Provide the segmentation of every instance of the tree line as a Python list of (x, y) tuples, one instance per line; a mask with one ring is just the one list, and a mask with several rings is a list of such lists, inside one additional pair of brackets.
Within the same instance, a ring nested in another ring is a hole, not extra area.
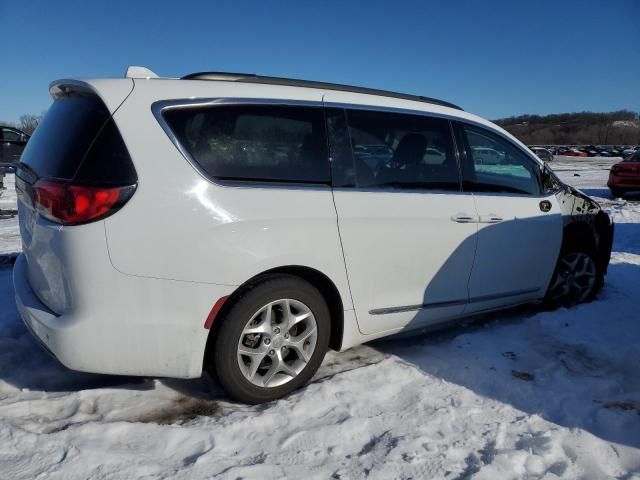
[(640, 144), (640, 119), (637, 112), (622, 110), (613, 112), (603, 113), (585, 112), (544, 115), (525, 115), (515, 116), (494, 121), (526, 144), (531, 145), (633, 145)]

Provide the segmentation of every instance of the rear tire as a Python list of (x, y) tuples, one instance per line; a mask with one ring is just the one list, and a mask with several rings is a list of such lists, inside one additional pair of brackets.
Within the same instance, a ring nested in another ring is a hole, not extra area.
[(604, 285), (604, 276), (599, 272), (593, 255), (584, 251), (572, 249), (562, 252), (558, 262), (545, 298), (545, 302), (550, 308), (569, 307), (592, 300)]
[(318, 369), (328, 348), (330, 333), (330, 313), (324, 297), (313, 285), (293, 275), (274, 275), (265, 278), (240, 296), (230, 308), (224, 318), (219, 319), (222, 323), (216, 336), (213, 350), (204, 368), (210, 371), (230, 397), (243, 403), (254, 404), (272, 401), (287, 395), (307, 383)]

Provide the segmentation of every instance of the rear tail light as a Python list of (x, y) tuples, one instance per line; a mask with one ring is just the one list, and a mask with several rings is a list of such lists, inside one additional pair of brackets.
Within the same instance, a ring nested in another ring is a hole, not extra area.
[(136, 189), (135, 185), (120, 187), (103, 187), (75, 185), (63, 182), (42, 179), (33, 184), (33, 200), (36, 210), (44, 217), (53, 222), (65, 225), (78, 225), (102, 219), (116, 212), (130, 199)]
[(621, 169), (617, 166), (615, 165), (611, 167), (610, 173), (615, 174), (619, 173)]

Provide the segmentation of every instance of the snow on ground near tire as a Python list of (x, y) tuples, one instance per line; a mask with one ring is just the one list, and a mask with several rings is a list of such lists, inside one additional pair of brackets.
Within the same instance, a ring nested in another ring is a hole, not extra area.
[[(617, 221), (613, 258), (605, 288), (596, 301), (570, 309), (545, 312), (529, 307), (506, 313), (489, 315), (480, 322), (438, 333), (383, 340), (339, 354), (330, 353), (311, 385), (285, 399), (266, 405), (251, 407), (230, 403), (221, 392), (211, 397), (202, 382), (101, 376), (70, 372), (42, 351), (20, 321), (14, 306), (10, 269), (0, 270), (0, 479), (108, 479), (291, 478), (441, 478), (445, 479), (598, 478), (640, 479), (640, 202), (611, 199), (605, 186), (608, 167), (614, 159), (575, 159), (558, 160), (553, 165), (563, 179), (597, 197)], [(0, 223), (5, 252), (15, 247), (16, 224), (4, 219)]]

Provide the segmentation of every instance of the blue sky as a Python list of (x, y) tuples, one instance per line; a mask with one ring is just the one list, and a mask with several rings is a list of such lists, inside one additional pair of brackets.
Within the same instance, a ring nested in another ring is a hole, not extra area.
[(420, 94), (445, 99), (490, 119), (525, 113), (549, 113), (586, 110), (599, 111), (626, 109), (640, 111), (640, 0), (434, 1), (310, 1), (138, 1), (108, 1), (20, 2), (0, 0), (0, 30), (4, 54), (0, 69), (0, 120), (15, 121), (23, 113), (40, 113), (49, 106), (48, 83), (54, 79), (66, 77), (122, 76), (128, 64), (147, 66), (162, 76), (178, 76), (201, 70), (236, 71), (353, 84)]

